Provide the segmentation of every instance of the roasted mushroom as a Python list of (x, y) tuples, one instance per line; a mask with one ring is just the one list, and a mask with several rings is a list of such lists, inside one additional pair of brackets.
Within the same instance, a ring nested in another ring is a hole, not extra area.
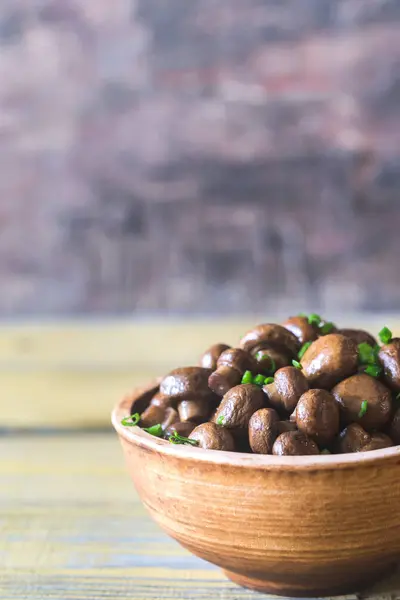
[(319, 455), (319, 449), (316, 443), (304, 433), (297, 431), (287, 431), (289, 432), (282, 433), (276, 440), (273, 446), (272, 453), (275, 455), (282, 456)]
[(255, 368), (255, 360), (245, 351), (238, 348), (231, 348), (222, 352), (217, 362), (217, 368), (208, 378), (208, 387), (220, 397), (227, 393), (229, 389), (241, 383), (242, 375), (248, 370), (253, 371)]
[(197, 367), (186, 367), (178, 368), (172, 371), (161, 381), (160, 388), (160, 393), (170, 398), (172, 402), (176, 404), (183, 400), (199, 400), (209, 401), (213, 399), (214, 395), (208, 386), (208, 379), (212, 370), (195, 366)]
[(175, 433), (181, 436), (185, 437), (189, 437), (193, 430), (195, 429), (196, 425), (195, 423), (189, 421), (181, 422), (177, 421), (170, 425), (165, 429), (165, 436), (168, 440), (169, 437)]
[[(140, 426), (146, 428), (151, 427), (155, 425), (160, 424), (164, 421), (166, 413), (166, 408), (161, 407), (150, 404), (146, 410), (141, 414), (140, 422)], [(176, 419), (174, 420), (178, 420), (178, 415), (176, 412)]]
[(288, 353), (284, 353), (275, 349), (271, 347), (267, 347), (259, 350), (255, 350), (254, 357), (257, 362), (256, 370), (259, 373), (266, 375), (266, 376), (274, 374), (276, 370), (291, 364), (291, 355)]
[(343, 424), (358, 423), (368, 432), (381, 429), (387, 424), (391, 416), (392, 406), (391, 394), (387, 387), (375, 378), (365, 374), (357, 374), (345, 379), (339, 383), (332, 389), (332, 393), (341, 409)]
[(290, 431), (296, 431), (297, 429), (296, 423), (293, 421), (288, 420), (286, 421), (282, 421), (282, 420), (278, 422), (278, 432), (279, 436), (282, 433)]
[(249, 442), (252, 451), (257, 454), (271, 454), (273, 445), (278, 435), (279, 431), (278, 427), (279, 421), (279, 417), (274, 409), (267, 408), (263, 408), (256, 411), (251, 417), (249, 423)]
[(291, 412), (294, 410), (301, 395), (309, 389), (308, 383), (302, 372), (297, 368), (289, 366), (280, 369), (275, 373), (273, 382), (264, 386), (263, 389), (267, 396), (269, 403), (274, 408), (279, 411)]
[(251, 416), (265, 404), (265, 396), (263, 392), (257, 385), (249, 384), (242, 384), (234, 387), (225, 394), (212, 420), (217, 424), (221, 424), (226, 428), (230, 429), (234, 435), (241, 437), (247, 436), (248, 426)]
[(368, 451), (377, 450), (393, 446), (393, 443), (389, 436), (382, 433), (373, 433), (371, 437), (370, 441), (365, 444), (361, 449), (362, 452)]
[(191, 432), (190, 439), (199, 441), (199, 447), (206, 449), (226, 451), (234, 451), (235, 445), (234, 439), (229, 430), (216, 424), (211, 422), (207, 422), (198, 426)]
[(205, 421), (210, 417), (214, 404), (208, 401), (193, 399), (195, 400), (184, 400), (179, 403), (178, 408), (179, 417), (181, 421), (192, 421), (196, 423), (201, 423)]
[(151, 400), (150, 404), (154, 406), (158, 406), (164, 408), (170, 407), (172, 403), (173, 404), (176, 405), (175, 401), (169, 396), (166, 396), (162, 394), (162, 393), (158, 391), (153, 397)]
[(393, 441), (395, 445), (400, 445), (400, 408), (399, 408), (395, 411), (389, 430), (389, 435), (390, 437)]
[(307, 342), (313, 341), (317, 339), (319, 333), (318, 328), (314, 325), (309, 323), (308, 318), (303, 316), (293, 316), (288, 319), (281, 325), (285, 328), (292, 332), (296, 337), (301, 345)]
[(299, 341), (293, 333), (280, 325), (274, 324), (263, 324), (254, 328), (244, 335), (240, 342), (240, 347), (254, 355), (260, 350), (271, 348), (284, 354), (289, 354), (291, 358), (295, 358), (300, 347)]
[(299, 400), (296, 409), (296, 423), (298, 430), (306, 434), (320, 445), (325, 446), (329, 444), (339, 432), (339, 408), (332, 394), (325, 390), (319, 389), (312, 389), (304, 393)]
[(369, 443), (371, 440), (371, 436), (357, 423), (352, 423), (340, 433), (335, 445), (335, 449), (337, 453), (349, 453), (361, 451), (362, 447)]
[(378, 358), (384, 370), (383, 377), (386, 384), (395, 392), (400, 392), (400, 338), (393, 338), (389, 343), (382, 346), (378, 354)]
[(308, 381), (310, 388), (317, 388), (330, 389), (341, 380), (351, 375), (356, 372), (358, 364), (358, 348), (356, 343), (352, 339), (339, 334), (328, 334), (314, 341), (304, 354), (301, 360), (301, 364), (303, 368), (303, 372)]
[(350, 338), (358, 345), (362, 343), (367, 343), (371, 346), (374, 347), (377, 343), (374, 337), (366, 331), (359, 329), (351, 329), (345, 328), (338, 331), (340, 334)]
[(204, 352), (200, 360), (200, 363), (203, 368), (208, 368), (214, 370), (217, 368), (217, 363), (218, 359), (222, 353), (230, 348), (230, 346), (222, 343), (218, 343), (213, 345)]

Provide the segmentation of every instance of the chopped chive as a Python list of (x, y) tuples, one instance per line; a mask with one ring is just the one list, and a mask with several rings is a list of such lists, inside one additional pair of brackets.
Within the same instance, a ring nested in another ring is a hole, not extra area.
[(225, 418), (224, 415), (220, 415), (217, 420), (216, 423), (217, 424), (223, 426), (225, 422)]
[(325, 322), (320, 328), (320, 332), (322, 335), (326, 335), (330, 333), (331, 333), (334, 328), (334, 324), (331, 322)]
[(276, 364), (275, 360), (271, 357), (269, 356), (271, 364), (270, 371), (273, 373), (275, 373), (276, 369)]
[(301, 363), (295, 360), (292, 360), (292, 365), (296, 368), (300, 370), (302, 370), (303, 367), (302, 367)]
[(373, 377), (378, 377), (381, 375), (382, 369), (380, 366), (375, 364), (376, 365), (369, 365), (365, 368), (364, 372), (369, 375)]
[(266, 377), (264, 381), (264, 385), (268, 385), (274, 382), (274, 378), (272, 377)]
[(360, 410), (358, 414), (358, 417), (361, 418), (366, 414), (368, 407), (368, 402), (367, 400), (363, 400), (361, 404), (361, 406)]
[(159, 438), (163, 437), (163, 430), (161, 424), (157, 424), (147, 428), (144, 428), (142, 429), (151, 435), (152, 435)]
[(321, 322), (321, 318), (318, 314), (312, 313), (308, 316), (308, 323), (312, 325), (317, 325), (315, 326), (319, 327)]
[(396, 402), (397, 401), (400, 401), (400, 393), (398, 393), (395, 397)]
[(298, 354), (298, 358), (301, 359), (309, 347), (310, 347), (312, 343), (313, 342), (309, 341), (305, 343), (304, 343), (300, 350)]
[(361, 342), (363, 343), (358, 344), (358, 350), (359, 362), (362, 364), (376, 364), (376, 356), (375, 349), (371, 345), (366, 342)]
[(261, 387), (264, 385), (265, 380), (265, 376), (261, 374), (259, 374), (255, 377), (254, 378), (253, 383)]
[(378, 335), (380, 340), (383, 344), (389, 344), (392, 339), (392, 334), (391, 330), (387, 327), (386, 326), (382, 328)]
[(261, 350), (257, 352), (255, 356), (256, 360), (259, 361), (263, 359), (265, 353)]
[(373, 348), (374, 353), (376, 360), (378, 357), (378, 356), (380, 349), (380, 347), (377, 343)]
[(246, 370), (244, 374), (243, 375), (241, 382), (243, 384), (249, 384), (253, 383), (253, 376), (251, 372), (252, 371)]
[(175, 430), (174, 433), (170, 436), (169, 441), (174, 444), (184, 444), (188, 445), (197, 446), (199, 445), (199, 441), (179, 435)]
[(140, 414), (138, 413), (133, 413), (135, 414), (129, 416), (122, 419), (121, 424), (125, 426), (137, 426), (140, 420)]
[(331, 453), (328, 449), (324, 449), (319, 453), (322, 455), (330, 455)]

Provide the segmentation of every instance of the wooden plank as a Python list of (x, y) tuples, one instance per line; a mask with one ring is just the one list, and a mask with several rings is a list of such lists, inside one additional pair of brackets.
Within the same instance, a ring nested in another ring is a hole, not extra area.
[[(110, 409), (120, 396), (134, 387), (165, 373), (176, 366), (196, 363), (203, 350), (213, 342), (220, 341), (235, 344), (242, 334), (255, 323), (265, 320), (265, 317), (253, 317), (224, 320), (184, 320), (174, 321), (156, 320), (136, 322), (132, 321), (48, 323), (4, 325), (0, 328), (0, 427), (91, 427), (108, 426)], [(376, 331), (386, 322), (396, 333), (400, 332), (400, 319), (394, 316), (349, 315), (339, 320), (342, 325), (354, 324)], [(269, 319), (280, 321), (283, 316), (276, 316)]]
[[(0, 437), (0, 599), (5, 600), (100, 600), (104, 599), (135, 600), (256, 600), (269, 597), (242, 589), (227, 581), (218, 569), (194, 557), (169, 538), (148, 518), (125, 471), (122, 455), (116, 436), (109, 434), (86, 434), (74, 433), (56, 436), (21, 435)], [(363, 597), (384, 600), (400, 598), (400, 578), (398, 577)], [(348, 596), (345, 600), (355, 600), (357, 596)]]

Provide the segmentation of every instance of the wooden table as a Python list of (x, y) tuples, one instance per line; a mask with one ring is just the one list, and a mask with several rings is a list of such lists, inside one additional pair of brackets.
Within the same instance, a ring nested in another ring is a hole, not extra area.
[[(225, 579), (218, 569), (192, 556), (164, 534), (147, 516), (125, 471), (119, 443), (112, 433), (77, 433), (49, 434), (27, 433), (0, 436), (0, 600), (22, 599), (37, 600), (98, 600), (102, 599), (157, 600), (228, 600), (261, 599), (267, 597), (237, 587)], [(400, 579), (396, 577), (365, 597), (388, 599), (400, 597)]]

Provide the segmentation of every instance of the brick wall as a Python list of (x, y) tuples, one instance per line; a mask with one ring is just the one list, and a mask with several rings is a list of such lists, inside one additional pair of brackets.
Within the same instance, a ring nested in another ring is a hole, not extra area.
[(0, 316), (35, 314), (178, 312), (215, 314), (266, 310), (277, 305), (284, 310), (297, 302), (304, 309), (397, 310), (400, 303), (400, 197), (400, 0), (95, 0), (5, 0), (0, 10)]

